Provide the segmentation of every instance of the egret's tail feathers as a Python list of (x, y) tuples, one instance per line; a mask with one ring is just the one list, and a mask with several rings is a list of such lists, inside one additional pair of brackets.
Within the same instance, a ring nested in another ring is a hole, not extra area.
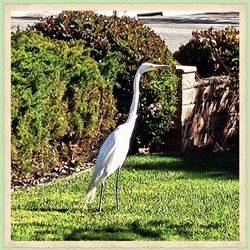
[(96, 187), (93, 188), (87, 191), (85, 202), (85, 206), (90, 203), (93, 202), (93, 201), (95, 197), (96, 191)]

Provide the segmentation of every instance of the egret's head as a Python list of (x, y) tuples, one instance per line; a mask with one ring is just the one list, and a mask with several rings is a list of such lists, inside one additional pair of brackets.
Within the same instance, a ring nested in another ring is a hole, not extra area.
[(155, 70), (161, 68), (167, 67), (167, 65), (163, 65), (148, 63), (144, 63), (139, 67), (138, 72), (139, 70), (140, 74), (142, 74), (149, 71)]

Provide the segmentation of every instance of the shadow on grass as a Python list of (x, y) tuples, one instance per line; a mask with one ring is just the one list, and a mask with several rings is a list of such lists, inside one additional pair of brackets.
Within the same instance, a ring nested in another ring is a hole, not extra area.
[[(178, 170), (186, 171), (189, 178), (209, 178), (232, 179), (239, 179), (239, 154), (236, 152), (225, 152), (221, 153), (205, 152), (189, 152), (185, 153), (172, 153), (167, 155), (163, 155), (145, 156), (140, 157), (145, 157), (145, 161), (141, 160), (128, 162), (126, 165), (126, 169), (143, 170), (148, 170), (171, 171), (180, 171)], [(146, 159), (148, 156), (148, 160)]]
[(141, 223), (137, 220), (136, 220), (132, 222), (132, 223), (124, 225), (111, 225), (105, 226), (101, 228), (97, 228), (90, 230), (82, 228), (80, 228), (73, 230), (71, 234), (65, 236), (64, 240), (117, 240), (115, 241), (124, 240), (130, 241), (139, 239), (143, 240), (144, 238), (154, 240), (164, 240), (161, 236), (161, 232), (156, 230), (155, 228), (150, 227), (150, 223), (145, 224)]
[[(187, 240), (191, 240), (193, 236), (193, 227), (195, 227), (194, 222), (183, 222), (179, 224), (172, 223), (169, 221), (165, 221), (161, 220), (157, 221), (150, 221), (146, 223), (136, 220), (129, 224), (117, 226), (118, 225), (112, 225), (104, 226), (100, 228), (90, 229), (80, 228), (72, 230), (72, 232), (64, 237), (64, 240), (70, 241), (91, 240), (106, 240), (113, 241), (125, 240), (129, 241), (138, 240), (155, 240), (159, 241), (166, 240), (170, 240), (172, 236), (176, 236), (179, 238)], [(217, 229), (222, 226), (218, 223), (216, 224), (200, 225), (200, 227), (209, 230), (213, 229)]]
[(30, 206), (26, 206), (28, 207), (22, 207), (22, 210), (34, 211), (45, 212), (53, 212), (62, 213), (64, 214), (75, 212), (79, 210), (76, 208), (62, 208), (46, 207)]
[[(125, 241), (123, 240), (130, 241), (140, 239), (163, 240), (161, 237), (161, 232), (157, 232), (156, 228), (150, 228), (150, 224), (143, 224), (137, 220), (136, 220), (131, 223), (124, 225), (106, 225), (98, 227), (91, 229), (87, 229), (83, 227), (71, 230), (72, 232), (64, 236), (63, 241), (70, 241), (93, 240), (107, 240), (111, 241), (113, 240), (120, 241), (118, 240)], [(46, 236), (51, 234), (55, 235), (54, 241), (58, 233), (58, 231), (54, 227), (52, 222), (50, 225), (42, 223), (23, 223), (23, 227), (31, 226), (35, 226), (36, 228), (35, 234), (33, 236), (33, 240), (43, 240), (48, 237)], [(64, 228), (64, 230), (69, 231), (69, 228)], [(12, 234), (13, 241), (15, 237)], [(63, 233), (63, 229), (62, 229), (60, 233)]]
[[(59, 229), (54, 227), (53, 222), (49, 224), (45, 223), (23, 223), (22, 227), (33, 226), (37, 227), (34, 232), (32, 240), (36, 240), (41, 241), (47, 239), (48, 234), (56, 236), (51, 240), (76, 241), (86, 241), (88, 240), (93, 241), (97, 240), (110, 241), (123, 241), (146, 240), (158, 241), (169, 240), (173, 240), (173, 237), (184, 240), (202, 239), (207, 240), (224, 240), (223, 235), (215, 236), (218, 238), (207, 238), (199, 232), (197, 230), (197, 224), (191, 221), (184, 221), (177, 223), (173, 223), (168, 220), (153, 220), (146, 222), (135, 220), (131, 222), (123, 225), (121, 224), (100, 225), (95, 227), (96, 228), (89, 229), (83, 226), (73, 229), (66, 227)], [(225, 227), (219, 223), (211, 223), (209, 224), (199, 225), (199, 229), (204, 229), (209, 231), (214, 230)], [(12, 234), (12, 240), (16, 240), (14, 234)], [(194, 236), (194, 228), (198, 232)], [(66, 231), (71, 233), (65, 234)]]

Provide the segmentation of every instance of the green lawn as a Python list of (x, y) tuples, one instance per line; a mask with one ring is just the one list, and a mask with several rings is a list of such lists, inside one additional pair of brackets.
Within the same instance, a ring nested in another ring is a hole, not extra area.
[(238, 155), (230, 153), (219, 154), (207, 153), (191, 153), (189, 154), (163, 156), (159, 155), (149, 156), (134, 156), (128, 157), (120, 175), (120, 187), (121, 207), (118, 212), (115, 207), (115, 174), (107, 179), (102, 213), (96, 213), (97, 200), (86, 210), (84, 210), (84, 195), (92, 170), (85, 171), (66, 178), (59, 179), (49, 184), (35, 187), (22, 191), (12, 191), (12, 240), (156, 240), (239, 240), (239, 198)]

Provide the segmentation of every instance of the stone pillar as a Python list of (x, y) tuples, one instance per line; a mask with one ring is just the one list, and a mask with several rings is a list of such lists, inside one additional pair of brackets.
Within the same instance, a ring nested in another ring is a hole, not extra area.
[(181, 150), (184, 151), (188, 147), (189, 143), (193, 143), (189, 140), (189, 132), (193, 130), (194, 129), (188, 125), (192, 125), (192, 121), (189, 121), (190, 118), (195, 106), (195, 101), (197, 94), (197, 89), (193, 87), (198, 84), (197, 83), (195, 78), (197, 70), (196, 66), (188, 66), (178, 65), (177, 64), (176, 69), (177, 74), (181, 75), (182, 83), (181, 92), (181, 118), (182, 134), (181, 139), (182, 137), (181, 143), (182, 145)]

